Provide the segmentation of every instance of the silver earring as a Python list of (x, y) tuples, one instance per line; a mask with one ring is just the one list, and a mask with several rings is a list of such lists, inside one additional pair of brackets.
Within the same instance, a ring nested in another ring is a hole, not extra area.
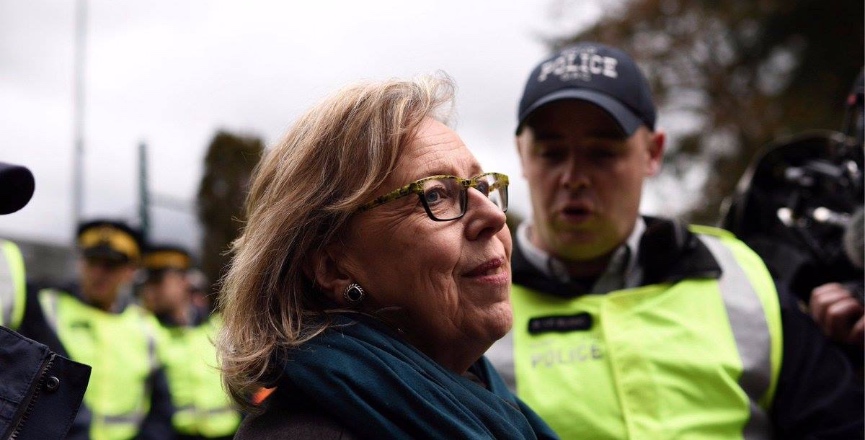
[(366, 294), (364, 290), (356, 283), (352, 283), (344, 290), (343, 296), (346, 301), (349, 305), (355, 306), (360, 304), (364, 299)]

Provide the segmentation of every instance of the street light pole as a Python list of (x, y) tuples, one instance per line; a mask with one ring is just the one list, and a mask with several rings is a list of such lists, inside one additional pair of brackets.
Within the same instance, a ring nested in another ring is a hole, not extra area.
[(139, 145), (139, 215), (140, 227), (142, 238), (146, 243), (149, 240), (151, 223), (150, 216), (150, 201), (148, 185), (147, 147), (146, 143), (142, 141)]
[(86, 33), (87, 0), (77, 0), (75, 8), (75, 27), (73, 97), (73, 196), (73, 220), (76, 225), (81, 221), (83, 200), (83, 188), (84, 178), (83, 174), (85, 97), (84, 90), (85, 41)]

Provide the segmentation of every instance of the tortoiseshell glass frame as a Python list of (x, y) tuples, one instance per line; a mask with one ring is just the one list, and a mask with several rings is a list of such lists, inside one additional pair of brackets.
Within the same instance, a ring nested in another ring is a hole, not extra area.
[[(496, 186), (490, 186), (490, 192), (496, 189), (500, 190), (503, 194), (503, 212), (507, 212), (507, 187), (509, 184), (509, 179), (507, 175), (493, 172), (489, 172), (468, 179), (464, 179), (453, 175), (436, 175), (417, 180), (391, 192), (376, 198), (372, 201), (364, 204), (358, 210), (361, 212), (366, 211), (375, 207), (412, 194), (417, 194), (419, 197), (425, 210), (430, 218), (435, 221), (451, 221), (456, 220), (464, 216), (467, 210), (468, 201), (467, 192), (468, 188), (477, 188), (479, 181), (488, 176), (494, 176)], [(457, 217), (445, 219), (436, 218), (429, 207), (427, 202), (423, 195), (423, 185), (430, 180), (438, 180), (438, 179), (448, 178), (456, 180), (462, 187), (460, 205), (461, 203), (461, 213)]]

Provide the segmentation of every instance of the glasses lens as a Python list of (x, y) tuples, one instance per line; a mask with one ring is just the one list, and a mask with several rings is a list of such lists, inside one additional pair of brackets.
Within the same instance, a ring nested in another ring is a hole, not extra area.
[(425, 182), (423, 188), (423, 200), (431, 215), (438, 220), (448, 220), (459, 218), (463, 213), (464, 201), (463, 203), (464, 192), (460, 183), (455, 178), (441, 178), (429, 180)]
[(507, 183), (505, 183), (504, 179), (499, 179), (496, 174), (486, 174), (478, 183), (478, 190), (485, 194), (490, 200), (505, 212), (507, 212), (508, 202)]

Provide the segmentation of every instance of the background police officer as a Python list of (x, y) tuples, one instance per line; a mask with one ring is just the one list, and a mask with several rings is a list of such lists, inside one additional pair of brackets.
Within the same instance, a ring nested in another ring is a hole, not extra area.
[(188, 251), (182, 247), (174, 245), (154, 245), (145, 252), (143, 260), (143, 282), (139, 290), (143, 305), (156, 315), (162, 326), (161, 352), (166, 365), (166, 371), (175, 411), (171, 421), (179, 439), (231, 439), (240, 423), (240, 414), (232, 408), (230, 400), (222, 387), (213, 340), (220, 324), (219, 316), (210, 316), (207, 310), (196, 306), (193, 301), (193, 287), (190, 281), (192, 260)]
[(168, 388), (161, 361), (158, 356), (158, 322), (149, 312), (131, 302), (130, 285), (141, 256), (140, 235), (125, 223), (107, 219), (98, 219), (81, 224), (77, 231), (77, 246), (80, 253), (78, 282), (59, 288), (44, 288), (37, 293), (35, 306), (28, 305), (28, 314), (25, 318), (27, 334), (69, 355), (72, 359), (93, 366), (90, 383), (84, 397), (84, 404), (91, 414), (89, 433), (93, 439), (173, 439), (170, 422), (172, 410)]

